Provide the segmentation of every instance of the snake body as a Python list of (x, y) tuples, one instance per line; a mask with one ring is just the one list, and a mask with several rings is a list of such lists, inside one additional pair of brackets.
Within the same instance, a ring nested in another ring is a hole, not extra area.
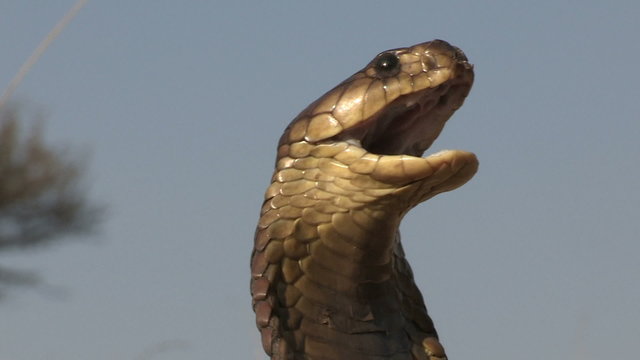
[(440, 39), (409, 47), (390, 50), (379, 54), (365, 67), (312, 103), (291, 122), (280, 139), (277, 152), (276, 168), (266, 192), (256, 233), (251, 262), (251, 295), (264, 350), (273, 359), (367, 359), (447, 359), (401, 246), (398, 229), (401, 219), (411, 208), (435, 195), (461, 186), (475, 174), (478, 164), (475, 154), (458, 150), (442, 151), (424, 158), (420, 157), (440, 133), (447, 119), (461, 106), (473, 83), (473, 69), (463, 52)]

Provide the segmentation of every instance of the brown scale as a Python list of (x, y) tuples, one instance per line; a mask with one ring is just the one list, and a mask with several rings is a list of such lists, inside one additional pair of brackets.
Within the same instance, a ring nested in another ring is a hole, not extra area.
[(448, 118), (461, 106), (473, 83), (473, 68), (460, 50), (441, 40), (435, 40), (410, 47), (390, 50), (379, 54), (365, 67), (314, 102), (292, 121), (280, 139), (272, 182), (266, 192), (257, 229), (251, 263), (253, 307), (265, 352), (273, 359), (355, 360), (392, 359), (415, 360), (443, 360), (446, 356), (403, 251), (398, 230), (401, 219), (411, 208), (439, 193), (454, 189), (464, 184), (475, 174), (479, 163), (472, 153), (456, 150), (442, 151), (424, 158), (420, 157), (439, 134)]

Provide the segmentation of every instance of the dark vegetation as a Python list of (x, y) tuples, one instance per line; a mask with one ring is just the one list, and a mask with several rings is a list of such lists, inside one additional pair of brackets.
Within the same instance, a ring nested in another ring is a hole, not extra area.
[[(30, 130), (24, 130), (28, 122), (21, 118), (20, 109), (14, 106), (0, 108), (0, 256), (10, 251), (22, 251), (52, 244), (71, 237), (70, 235), (85, 233), (95, 228), (101, 209), (88, 203), (80, 181), (84, 170), (83, 161), (74, 158), (70, 152), (59, 150), (45, 143), (41, 126), (30, 124)], [(38, 283), (38, 277), (29, 272), (13, 270), (0, 265), (0, 297), (4, 294), (8, 286), (34, 284)]]

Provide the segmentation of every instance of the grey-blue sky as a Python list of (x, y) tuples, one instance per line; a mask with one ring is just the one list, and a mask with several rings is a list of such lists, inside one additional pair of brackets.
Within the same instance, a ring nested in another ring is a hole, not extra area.
[[(109, 205), (109, 217), (98, 237), (32, 253), (2, 255), (3, 264), (39, 270), (49, 283), (68, 289), (68, 297), (52, 298), (33, 291), (17, 291), (0, 306), (0, 359), (132, 359), (152, 345), (175, 339), (185, 340), (190, 346), (157, 355), (154, 359), (263, 359), (248, 296), (248, 259), (261, 196), (269, 180), (278, 136), (290, 119), (315, 98), (364, 65), (379, 51), (441, 37), (463, 48), (476, 67), (476, 84), (464, 107), (454, 117), (432, 149), (459, 148), (476, 152), (482, 164), (477, 177), (461, 189), (438, 197), (412, 211), (403, 224), (404, 245), (451, 359), (633, 358), (640, 332), (640, 101), (640, 73), (634, 70), (640, 51), (640, 5), (634, 1), (601, 2), (538, 1), (534, 2), (414, 1), (237, 2), (91, 1), (36, 65), (16, 95), (46, 109), (48, 135), (53, 143), (74, 143), (91, 152), (90, 184), (92, 197)], [(37, 43), (74, 1), (4, 1), (0, 7), (0, 84), (6, 84)]]

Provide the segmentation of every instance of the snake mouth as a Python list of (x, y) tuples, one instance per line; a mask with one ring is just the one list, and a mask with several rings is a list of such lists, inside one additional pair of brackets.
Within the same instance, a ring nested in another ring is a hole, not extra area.
[[(456, 71), (450, 74), (450, 78), (436, 86), (427, 88), (399, 96), (369, 117), (352, 127), (346, 129), (327, 140), (345, 142), (360, 148), (378, 162), (370, 176), (377, 180), (402, 186), (418, 182), (428, 184), (431, 191), (429, 196), (456, 188), (467, 182), (477, 172), (478, 162), (474, 154), (459, 150), (444, 150), (422, 158), (423, 153), (428, 150), (444, 128), (446, 122), (463, 103), (469, 92), (473, 83), (473, 66), (464, 61), (458, 62)], [(358, 163), (350, 166), (357, 170)]]
[(390, 103), (378, 112), (354, 127), (347, 129), (335, 136), (333, 140), (345, 141), (361, 147), (371, 153), (381, 155), (406, 155), (420, 157), (431, 145), (440, 134), (446, 122), (451, 116), (462, 104), (470, 89), (469, 82), (459, 79), (450, 81), (433, 88), (429, 88), (399, 97)]
[[(477, 169), (477, 160), (472, 153), (456, 150), (441, 151), (425, 158), (421, 157), (440, 134), (446, 122), (463, 103), (472, 86), (474, 77), (473, 67), (461, 50), (443, 41), (436, 40), (407, 48), (392, 49), (379, 54), (363, 69), (344, 81), (311, 104), (290, 124), (279, 142), (279, 156), (291, 155), (290, 150), (299, 142), (323, 149), (328, 146), (336, 145), (333, 149), (343, 148), (341, 155), (329, 150), (325, 153), (344, 165), (348, 165), (350, 170), (378, 181), (400, 185), (418, 181), (437, 181), (444, 188), (451, 189), (466, 182)], [(316, 150), (316, 155), (325, 154), (322, 150)]]

